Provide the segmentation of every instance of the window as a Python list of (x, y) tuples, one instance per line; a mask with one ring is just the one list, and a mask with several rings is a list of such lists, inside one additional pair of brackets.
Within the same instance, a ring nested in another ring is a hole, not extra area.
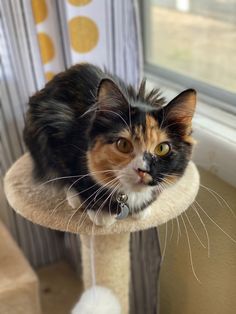
[(236, 0), (147, 0), (140, 1), (143, 25), (144, 50), (146, 71), (150, 72), (169, 80), (189, 87), (193, 87), (204, 94), (213, 97), (222, 102), (230, 104), (227, 108), (233, 111), (236, 109)]

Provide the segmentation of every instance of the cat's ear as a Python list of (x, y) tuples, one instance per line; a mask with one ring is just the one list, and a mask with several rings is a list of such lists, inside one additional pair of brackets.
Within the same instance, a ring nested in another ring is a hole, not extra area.
[(106, 109), (113, 108), (117, 107), (118, 108), (121, 106), (126, 106), (128, 103), (125, 97), (120, 89), (116, 84), (116, 83), (111, 80), (107, 78), (103, 79), (102, 79), (99, 85), (97, 92), (97, 99), (98, 109)]
[(193, 89), (189, 89), (184, 91), (177, 96), (167, 104), (168, 105), (164, 107), (164, 119), (166, 123), (174, 122), (184, 124), (187, 126), (190, 126), (192, 121), (196, 106), (196, 91)]

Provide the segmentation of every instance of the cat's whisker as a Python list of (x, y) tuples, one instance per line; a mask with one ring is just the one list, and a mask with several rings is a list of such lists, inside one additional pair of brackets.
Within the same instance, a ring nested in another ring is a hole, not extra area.
[[(69, 187), (67, 190), (67, 194), (69, 192), (76, 183), (79, 183), (77, 182), (83, 178), (78, 178), (80, 179), (75, 180)], [(81, 191), (80, 193), (83, 193), (93, 187), (94, 185), (93, 186), (89, 188), (86, 190)], [(97, 184), (99, 184), (98, 182)], [(91, 173), (92, 175), (92, 172)]]
[(202, 225), (206, 235), (207, 240), (208, 256), (209, 258), (210, 256), (210, 241), (208, 232), (205, 224), (202, 219), (200, 214), (198, 212), (194, 204), (191, 205), (191, 206), (198, 217)]
[[(77, 232), (78, 230), (83, 224), (87, 216), (87, 210), (89, 206), (93, 201), (94, 200), (90, 201), (90, 202), (85, 208), (83, 211), (82, 215), (86, 214), (85, 215), (85, 216), (81, 224), (77, 226)], [(96, 203), (100, 200), (103, 196), (97, 200)], [(79, 224), (81, 220), (82, 219), (80, 219)], [(102, 193), (103, 188), (101, 191)], [(95, 205), (94, 203), (93, 207)]]
[[(94, 200), (93, 200), (88, 203), (83, 212), (85, 212), (86, 213), (88, 208), (93, 201), (94, 203)], [(99, 190), (99, 195), (105, 188), (105, 186), (102, 186)], [(103, 195), (98, 199), (96, 200), (92, 207), (94, 207), (94, 206), (103, 196)], [(84, 202), (83, 201), (83, 205), (86, 201), (87, 203), (87, 201), (90, 197)], [(82, 223), (83, 223), (85, 219), (84, 219)], [(72, 216), (71, 220), (73, 218)], [(97, 192), (96, 190), (95, 192)], [(95, 194), (94, 192), (93, 194)], [(78, 228), (77, 229), (78, 231)]]
[(74, 175), (72, 176), (64, 176), (51, 179), (40, 184), (39, 187), (40, 187), (51, 182), (57, 181), (58, 180), (68, 179), (69, 177), (69, 179), (74, 178), (79, 178), (77, 177), (81, 175)]
[(88, 114), (91, 112), (93, 112), (97, 110), (97, 106), (95, 105), (93, 105), (93, 106), (83, 113), (79, 118), (79, 119), (83, 118)]
[[(193, 203), (191, 206), (190, 204), (190, 208), (192, 206), (198, 217), (204, 229), (206, 235), (207, 243), (208, 253), (208, 257), (210, 257), (210, 241), (208, 232), (206, 226), (197, 210), (196, 209)], [(178, 230), (177, 243), (178, 245), (180, 234), (181, 236), (181, 232), (180, 225), (178, 219), (178, 217), (176, 217), (176, 219), (178, 226)], [(203, 242), (201, 245), (203, 246)], [(187, 215), (186, 212), (185, 214)], [(205, 245), (204, 246), (205, 248)]]
[[(103, 194), (93, 205), (92, 207), (104, 196)], [(114, 182), (115, 186), (113, 188), (113, 189), (117, 186), (115, 185), (120, 183), (119, 182), (115, 183)], [(113, 191), (112, 189), (111, 194)], [(107, 190), (107, 192), (108, 192), (108, 191)], [(100, 191), (100, 193), (101, 193), (101, 192)], [(109, 193), (109, 195), (110, 195), (110, 194)], [(95, 202), (95, 199), (94, 200)]]
[[(117, 177), (113, 179), (107, 183), (102, 186), (102, 188), (104, 188), (108, 186), (114, 182), (114, 181), (119, 180), (119, 177)], [(94, 198), (94, 202), (95, 201), (97, 197), (97, 193)]]
[(76, 228), (76, 232), (78, 233), (80, 228), (81, 228), (87, 217), (87, 212), (85, 208), (82, 213)]
[[(70, 223), (73, 218), (80, 208), (91, 198), (92, 198), (95, 193), (98, 193), (99, 190), (100, 194), (104, 188), (105, 190), (106, 186), (105, 184), (104, 186), (103, 186), (93, 193), (81, 204), (80, 205), (71, 216), (69, 219), (68, 223), (67, 224), (67, 231), (69, 227), (69, 225)], [(87, 210), (87, 207), (95, 200), (93, 200), (86, 206), (85, 210)], [(95, 202), (93, 206), (94, 206), (96, 202)]]
[(201, 282), (196, 274), (194, 267), (193, 261), (192, 252), (190, 241), (189, 235), (188, 232), (184, 219), (182, 215), (179, 216), (181, 217), (186, 233), (187, 241), (189, 249), (190, 262), (192, 270), (194, 276), (197, 280), (200, 284)]
[(163, 252), (162, 250), (161, 263), (165, 262), (164, 261), (165, 255), (167, 247), (168, 235), (168, 222), (166, 222), (165, 225), (165, 238)]
[[(208, 218), (213, 224), (215, 224), (217, 228), (221, 230), (229, 239), (235, 243), (236, 243), (236, 240), (232, 237), (219, 226), (207, 213), (197, 201), (195, 199), (195, 201), (198, 206)], [(204, 229), (206, 236), (207, 240), (208, 254), (208, 258), (210, 255), (210, 241), (208, 232), (206, 226), (196, 208), (193, 203), (190, 207), (192, 206), (194, 210), (198, 216), (199, 219)], [(211, 194), (209, 190), (213, 193), (216, 192), (214, 193), (218, 194), (217, 192), (211, 189), (204, 186), (209, 193)], [(222, 201), (224, 201), (225, 205), (232, 210), (226, 201), (222, 197)], [(220, 195), (217, 196), (221, 197)]]
[(174, 232), (174, 222), (172, 218), (171, 220), (171, 229), (170, 238), (170, 242), (171, 242)]
[(79, 117), (82, 118), (87, 115), (87, 114), (95, 111), (98, 112), (107, 112), (117, 115), (124, 123), (127, 127), (129, 129), (130, 133), (132, 133), (131, 130), (130, 126), (127, 123), (124, 119), (119, 113), (112, 110), (102, 109), (98, 109), (97, 106), (93, 106), (92, 108), (88, 110), (83, 114)]
[(160, 129), (162, 129), (163, 123), (164, 123), (166, 119), (165, 112), (164, 108), (161, 108), (161, 112), (163, 113), (163, 118), (160, 125)]
[(193, 226), (193, 225), (190, 220), (186, 212), (184, 212), (184, 216), (185, 215), (190, 226), (192, 230), (199, 242), (203, 248), (206, 248), (206, 245), (202, 242), (195, 229)]
[[(111, 199), (112, 197), (112, 196), (114, 193), (114, 191), (112, 191), (100, 206), (97, 211), (96, 216), (95, 214), (95, 219), (94, 219), (96, 222), (96, 218), (99, 212), (103, 210), (102, 209), (104, 205), (110, 197)], [(116, 192), (116, 187), (115, 190)]]
[(120, 118), (125, 124), (129, 130), (132, 135), (132, 132), (129, 126), (122, 116), (118, 113), (114, 111), (110, 110), (100, 109), (97, 110), (101, 112), (109, 112), (116, 115), (120, 117)]
[(158, 184), (160, 187), (161, 188), (160, 192), (162, 192), (169, 186), (167, 185), (163, 182), (159, 182), (159, 184)]
[(96, 101), (97, 95), (94, 93), (96, 92), (94, 92), (90, 89), (89, 91), (94, 100), (95, 101)]
[(230, 240), (236, 244), (236, 240), (233, 238), (225, 231), (213, 220), (215, 219), (212, 219), (197, 201), (195, 199), (195, 201), (198, 206), (208, 218), (211, 222), (221, 230)]
[(174, 230), (174, 223), (172, 218), (171, 220), (171, 230), (170, 241), (171, 241), (173, 236)]
[(129, 125), (130, 131), (132, 128), (131, 115), (131, 111), (130, 107), (131, 107), (130, 103), (128, 104), (129, 112)]
[(99, 200), (103, 198), (104, 195), (101, 196), (97, 199), (96, 199), (99, 194), (103, 192), (102, 191), (107, 187), (103, 186), (97, 191), (97, 193), (93, 200), (86, 206), (86, 211), (92, 202), (93, 203), (92, 207), (90, 208), (92, 208), (96, 205)]
[[(186, 234), (188, 246), (189, 250), (190, 262), (192, 270), (193, 273), (195, 278), (196, 278), (198, 282), (200, 282), (199, 278), (198, 278), (194, 268), (193, 260), (192, 255), (192, 250), (189, 236), (187, 227), (186, 225), (183, 217), (182, 214), (179, 217), (180, 217), (183, 223)], [(178, 216), (177, 218), (176, 216), (177, 222), (178, 220)], [(178, 226), (180, 227), (179, 223)], [(161, 186), (163, 185), (161, 184), (160, 184)], [(178, 242), (178, 239), (177, 240)]]
[(53, 182), (59, 180), (68, 179), (82, 177), (91, 176), (89, 175), (99, 173), (112, 172), (116, 172), (120, 170), (103, 170), (101, 171), (91, 172), (83, 175), (79, 175), (65, 176), (53, 178), (40, 184), (39, 187), (40, 187), (51, 182)]
[(178, 215), (176, 218), (176, 220), (178, 229), (177, 238), (177, 246), (179, 244), (179, 240), (181, 235), (181, 231), (180, 224), (178, 219)]
[[(95, 184), (84, 190), (80, 191), (77, 193), (69, 197), (67, 197), (62, 201), (58, 204), (57, 205), (52, 211), (53, 212), (49, 215), (52, 216), (57, 208), (61, 206), (64, 202), (68, 201), (68, 199), (71, 199), (77, 196), (78, 196), (83, 193), (93, 188), (94, 186), (99, 185), (99, 183), (95, 183)], [(72, 183), (70, 187), (68, 188), (66, 193), (68, 193), (75, 183), (77, 183), (81, 178), (77, 180), (73, 183)]]
[(170, 174), (160, 173), (159, 174), (165, 177), (172, 177), (177, 175), (180, 176), (180, 174), (174, 173)]
[(112, 196), (110, 197), (109, 206), (108, 207), (110, 216), (112, 216), (111, 211), (111, 207), (110, 209), (111, 205), (112, 198), (115, 193), (121, 186), (121, 185), (119, 182), (113, 192)]
[(102, 212), (102, 208), (103, 206), (112, 194), (114, 192), (112, 191), (105, 200), (100, 206), (96, 212), (93, 222), (92, 229), (92, 235), (94, 235), (94, 229), (97, 216), (101, 213), (99, 212)]
[(157, 184), (164, 186), (165, 188), (169, 186), (170, 186), (170, 182), (168, 181), (167, 180), (167, 179), (162, 178), (162, 181)]
[(169, 186), (174, 184), (174, 182), (170, 181), (166, 178), (162, 178), (163, 183), (167, 184), (165, 186), (166, 188), (169, 187)]
[(221, 202), (220, 202), (218, 198), (220, 198), (226, 206), (230, 211), (231, 213), (234, 217), (235, 219), (236, 217), (236, 215), (233, 210), (224, 198), (218, 193), (214, 190), (208, 187), (201, 184), (199, 185), (203, 188), (204, 188), (217, 200), (221, 207), (223, 207)]
[[(79, 192), (74, 194), (75, 195), (69, 196), (71, 197), (66, 196), (65, 199), (58, 204), (56, 206), (52, 211), (50, 215), (51, 216), (53, 215), (57, 208), (61, 206), (64, 203), (70, 199), (71, 199), (78, 196), (82, 193), (91, 189), (95, 186), (99, 184), (97, 183), (94, 184), (88, 188)], [(65, 193), (68, 193), (68, 189), (67, 192)]]

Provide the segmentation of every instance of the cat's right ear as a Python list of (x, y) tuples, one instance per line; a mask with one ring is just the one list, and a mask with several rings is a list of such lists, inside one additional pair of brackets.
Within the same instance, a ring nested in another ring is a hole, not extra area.
[(97, 92), (97, 102), (98, 110), (107, 110), (111, 109), (120, 108), (124, 106), (127, 106), (128, 103), (125, 97), (120, 89), (115, 82), (107, 78), (103, 79), (102, 79), (99, 85)]

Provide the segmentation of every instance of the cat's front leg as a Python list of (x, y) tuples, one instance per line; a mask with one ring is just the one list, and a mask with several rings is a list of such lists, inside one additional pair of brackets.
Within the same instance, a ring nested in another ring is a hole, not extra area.
[(79, 208), (79, 207), (81, 204), (80, 198), (78, 196), (78, 192), (74, 189), (65, 189), (66, 193), (66, 198), (70, 206), (74, 209)]
[(112, 213), (104, 212), (99, 212), (92, 210), (88, 210), (87, 213), (90, 219), (95, 225), (100, 226), (105, 226), (103, 227), (109, 226), (115, 223), (116, 221), (116, 216), (111, 214)]

